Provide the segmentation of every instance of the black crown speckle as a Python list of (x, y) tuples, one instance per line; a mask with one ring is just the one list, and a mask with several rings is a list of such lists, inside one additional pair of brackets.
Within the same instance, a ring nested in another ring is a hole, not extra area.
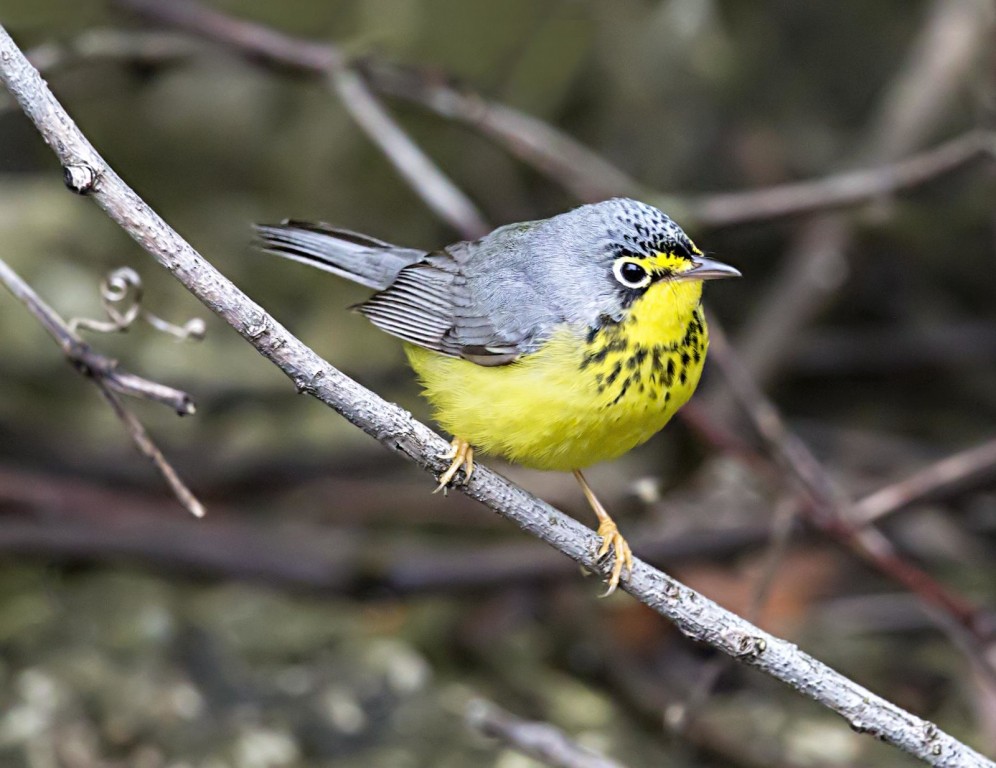
[(608, 201), (608, 219), (607, 246), (614, 259), (623, 256), (648, 257), (656, 253), (667, 252), (691, 260), (694, 249), (692, 242), (677, 224), (657, 208), (631, 199), (619, 198)]

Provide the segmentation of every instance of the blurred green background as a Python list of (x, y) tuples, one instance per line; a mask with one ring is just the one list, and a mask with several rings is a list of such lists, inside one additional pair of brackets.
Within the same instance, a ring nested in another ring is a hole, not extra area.
[[(147, 309), (175, 322), (204, 316), (209, 332), (202, 343), (179, 343), (139, 322), (125, 334), (85, 337), (129, 370), (192, 393), (199, 412), (183, 420), (147, 402), (131, 405), (210, 513), (205, 525), (189, 521), (91, 386), (74, 374), (38, 324), (5, 292), (0, 299), (0, 762), (12, 766), (523, 766), (533, 764), (462, 725), (467, 698), (480, 694), (525, 717), (547, 720), (628, 765), (913, 765), (913, 759), (851, 732), (833, 716), (752, 671), (724, 666), (625, 595), (597, 602), (598, 586), (463, 496), (431, 497), (432, 481), (308, 397), (192, 298), (86, 199), (67, 194), (55, 159), (20, 112), (4, 101), (0, 110), (0, 256), (64, 317), (100, 317), (99, 281), (123, 264), (141, 273)], [(410, 65), (553, 124), (679, 207), (693, 196), (765, 186), (901, 158), (975, 127), (994, 128), (994, 3), (987, 0), (793, 2), (789, 0), (556, 0), (486, 3), (451, 0), (228, 1), (211, 7), (303, 37), (334, 42), (351, 56)], [(743, 270), (744, 280), (709, 286), (708, 302), (750, 359), (764, 312), (787, 338), (763, 376), (768, 390), (848, 493), (859, 496), (924, 464), (996, 434), (996, 183), (992, 163), (979, 162), (905, 194), (846, 211), (843, 253), (821, 261), (809, 312), (778, 318), (811, 216), (716, 229), (688, 227), (700, 247)], [(460, 238), (428, 210), (320, 81), (261, 66), (206, 42), (198, 54), (172, 62), (72, 61), (45, 74), (56, 95), (116, 171), (210, 261), (331, 363), (424, 419), (429, 417), (397, 343), (346, 309), (364, 290), (251, 250), (251, 223), (289, 217), (321, 220), (427, 250)], [(909, 595), (818, 534), (808, 531), (783, 553), (760, 623), (981, 749), (996, 752), (996, 692)], [(701, 532), (760, 531), (748, 544), (655, 561), (723, 604), (747, 613), (777, 505), (791, 492), (675, 423), (647, 445), (590, 476), (627, 528), (664, 541)], [(397, 99), (384, 99), (395, 119), (495, 224), (554, 215), (580, 201), (476, 130)], [(996, 580), (996, 489), (990, 476), (956, 494), (904, 511), (887, 525), (901, 551), (968, 599), (992, 607)], [(97, 0), (3, 0), (0, 20), (25, 51), (102, 30), (149, 30), (135, 15)], [(571, 478), (502, 467), (516, 481), (588, 521)], [(715, 370), (708, 369), (698, 404), (748, 437)], [(473, 580), (511, 560), (550, 564), (544, 578)], [(684, 729), (674, 718), (701, 697)], [(707, 697), (700, 680), (719, 676)]]

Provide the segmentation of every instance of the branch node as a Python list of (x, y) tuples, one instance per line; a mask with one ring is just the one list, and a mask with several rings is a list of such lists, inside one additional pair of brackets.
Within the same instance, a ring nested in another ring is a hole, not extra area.
[(762, 637), (737, 632), (733, 632), (729, 637), (734, 655), (740, 659), (747, 660), (759, 657), (767, 648), (767, 641)]
[(245, 334), (252, 340), (257, 340), (265, 334), (268, 330), (268, 326), (266, 317), (260, 313), (249, 318), (245, 326)]
[(325, 374), (323, 369), (318, 369), (309, 376), (304, 375), (304, 374), (293, 376), (292, 379), (298, 394), (309, 394), (316, 395), (319, 381)]
[(679, 600), (681, 593), (680, 587), (674, 582), (668, 579), (665, 583), (661, 591), (662, 596), (669, 601), (675, 601)]
[(99, 174), (93, 167), (85, 163), (66, 165), (64, 168), (64, 182), (67, 188), (76, 194), (85, 196), (91, 192), (95, 187), (99, 179)]

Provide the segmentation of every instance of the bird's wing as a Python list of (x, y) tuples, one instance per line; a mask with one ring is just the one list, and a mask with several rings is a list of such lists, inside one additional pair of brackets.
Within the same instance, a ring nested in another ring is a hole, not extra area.
[[(528, 329), (495, 327), (502, 324), (487, 309), (489, 302), (480, 300), (478, 284), (467, 279), (463, 266), (468, 256), (467, 244), (462, 243), (442, 251), (428, 255), (423, 260), (402, 269), (393, 283), (358, 306), (358, 310), (381, 329), (406, 341), (451, 357), (460, 357), (481, 365), (493, 366), (510, 363), (529, 350), (534, 334)], [(500, 285), (491, 286), (496, 293), (501, 291)]]

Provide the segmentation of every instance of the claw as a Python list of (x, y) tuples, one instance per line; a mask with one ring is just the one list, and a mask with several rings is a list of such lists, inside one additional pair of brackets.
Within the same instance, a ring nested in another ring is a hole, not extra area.
[(610, 519), (605, 519), (600, 523), (597, 533), (602, 539), (602, 543), (597, 553), (597, 559), (602, 562), (611, 552), (614, 560), (606, 591), (601, 597), (606, 597), (612, 594), (617, 588), (624, 569), (628, 577), (632, 573), (633, 565), (633, 555), (630, 547), (619, 531), (617, 525)]
[(452, 482), (456, 474), (463, 467), (465, 472), (464, 484), (469, 481), (474, 471), (473, 450), (470, 444), (458, 437), (454, 437), (448, 450), (439, 458), (452, 459), (451, 464), (439, 478), (439, 483), (433, 493), (444, 491)]

